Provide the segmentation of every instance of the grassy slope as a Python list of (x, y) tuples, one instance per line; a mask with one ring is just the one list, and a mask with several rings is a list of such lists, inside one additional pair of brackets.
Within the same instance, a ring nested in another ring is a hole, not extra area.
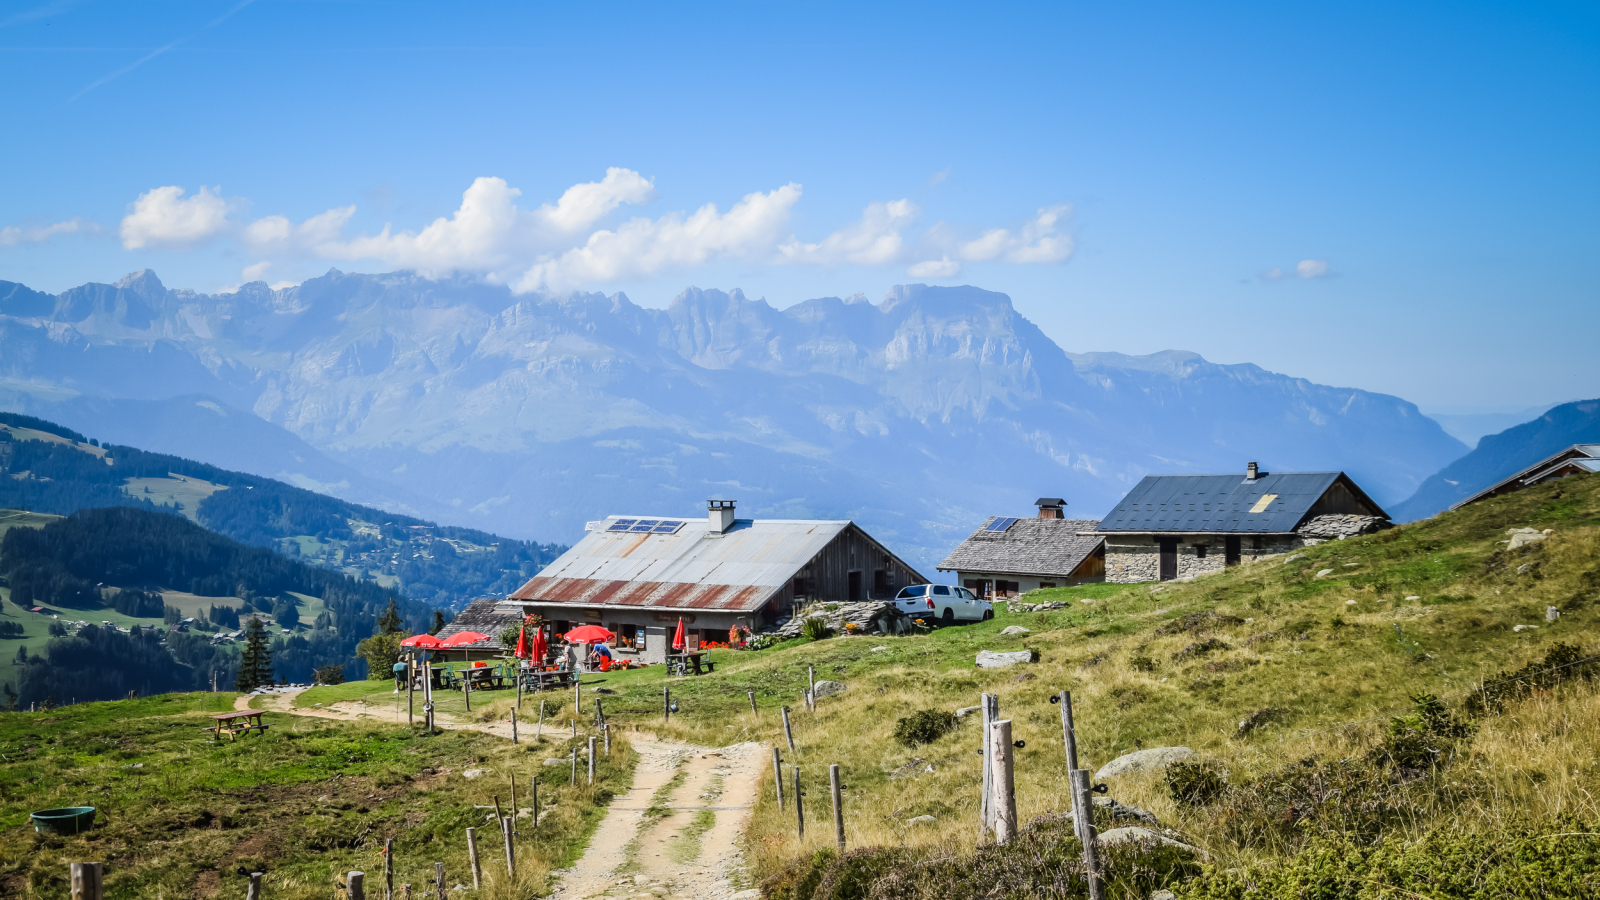
[[(483, 867), (491, 882), (482, 893), (466, 892), (464, 898), (526, 896), (543, 887), (549, 871), (570, 863), (609, 795), (626, 788), (634, 756), (624, 742), (599, 763), (597, 786), (566, 787), (567, 769), (546, 770), (541, 761), (570, 749), (562, 742), (511, 744), (503, 739), (466, 731), (414, 737), (402, 729), (267, 714), (271, 732), (217, 745), (202, 730), (210, 714), (233, 707), (234, 694), (193, 694), (94, 704), (45, 712), (0, 714), (0, 895), (11, 897), (64, 897), (68, 861), (90, 859), (107, 861), (107, 898), (244, 896), (241, 868), (267, 871), (267, 897), (326, 898), (336, 873), (357, 869), (367, 871), (369, 895), (381, 886), (383, 838), (396, 837), (396, 883), (431, 884), (432, 864), (443, 860), (450, 883), (470, 882), (463, 829), (478, 826)], [(537, 830), (522, 821), (518, 846), (519, 884), (508, 885), (488, 812), (496, 795), (509, 810), (511, 773), (519, 777), (519, 805), (527, 807), (528, 777), (540, 777), (543, 815)], [(95, 805), (108, 815), (94, 831), (78, 837), (36, 836), (28, 825), (29, 811), (68, 805)], [(468, 781), (461, 772), (475, 768), (488, 773)]]
[[(1541, 658), (1549, 645), (1565, 640), (1593, 653), (1600, 571), (1600, 478), (1589, 477), (1541, 487), (1375, 536), (1319, 545), (1299, 559), (1271, 559), (1188, 583), (1043, 591), (1029, 599), (1089, 599), (1066, 611), (1000, 615), (992, 622), (909, 637), (849, 637), (749, 654), (718, 652), (719, 672), (710, 677), (669, 681), (683, 712), (667, 727), (658, 725), (664, 674), (659, 667), (590, 679), (615, 693), (605, 697), (608, 714), (672, 735), (709, 742), (750, 739), (781, 747), (776, 705), (792, 708), (814, 815), (822, 815), (827, 763), (843, 765), (850, 844), (973, 845), (978, 775), (977, 734), (970, 726), (913, 753), (890, 739), (895, 720), (917, 709), (974, 706), (980, 692), (995, 693), (1026, 747), (1017, 754), (1018, 797), (1022, 819), (1066, 807), (1058, 709), (1048, 699), (1061, 688), (1074, 691), (1083, 764), (1093, 768), (1137, 748), (1182, 744), (1226, 763), (1237, 779), (1308, 756), (1356, 755), (1374, 740), (1382, 721), (1339, 727), (1407, 707), (1413, 693), (1459, 694), (1482, 677)], [(1482, 821), (1544, 821), (1558, 809), (1595, 815), (1595, 702), (1583, 697), (1490, 720), (1475, 743), (1492, 798), (1473, 808)], [(1157, 777), (1136, 775), (1112, 785), (1117, 799), (1149, 808), (1222, 858), (1245, 862), (1270, 855), (1270, 848), (1230, 846), (1203, 817), (1175, 809)], [(758, 873), (832, 842), (830, 829), (814, 828), (803, 845), (794, 839), (791, 819), (778, 814), (767, 784), (749, 838)], [(798, 703), (808, 666), (851, 687), (806, 715)], [(1031, 666), (984, 672), (972, 666), (977, 649), (1039, 650), (1042, 660)], [(1549, 541), (1495, 558), (1509, 527), (1555, 528)], [(1239, 738), (1240, 720), (1268, 706), (1288, 709), (1282, 722)], [(914, 756), (935, 765), (933, 773), (891, 782), (887, 775)], [(1179, 660), (1184, 649), (1213, 637), (1227, 647)], [(936, 824), (908, 828), (900, 822), (921, 812), (937, 816)], [(1546, 739), (1528, 738), (1522, 720), (1546, 723)], [(1015, 623), (1032, 629), (1026, 636), (1001, 637), (999, 630)], [(752, 717), (745, 691), (755, 690), (763, 712)], [(1548, 605), (1563, 610), (1558, 623), (1544, 621)]]

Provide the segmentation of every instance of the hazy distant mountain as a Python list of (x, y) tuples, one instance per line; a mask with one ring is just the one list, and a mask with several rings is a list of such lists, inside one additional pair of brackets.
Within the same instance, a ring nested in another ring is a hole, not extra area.
[(0, 379), (41, 414), (64, 393), (152, 400), (202, 393), (276, 423), (341, 465), (457, 511), (449, 520), (521, 537), (571, 542), (587, 521), (615, 512), (699, 515), (708, 496), (737, 498), (741, 515), (851, 517), (928, 568), (987, 514), (1027, 514), (1038, 495), (1065, 496), (1075, 515), (1098, 516), (1147, 472), (1241, 471), (1251, 459), (1270, 469), (1345, 469), (1381, 502), (1398, 501), (1466, 448), (1406, 400), (1317, 384), (1244, 365), (1221, 366), (1178, 350), (1142, 357), (1065, 353), (999, 294), (970, 287), (897, 286), (876, 306), (863, 297), (814, 299), (780, 310), (736, 292), (688, 289), (665, 310), (645, 310), (620, 295), (522, 296), (472, 280), (433, 281), (410, 274), (348, 275), (336, 271), (280, 292), (256, 282), (223, 296), (168, 290), (148, 271), (51, 295), (0, 282)]
[(1427, 479), (1414, 495), (1390, 510), (1398, 521), (1412, 521), (1428, 517), (1576, 443), (1600, 443), (1600, 399), (1573, 402), (1554, 407), (1535, 419), (1481, 439), (1474, 450)]
[(1474, 448), (1483, 437), (1500, 432), (1538, 417), (1559, 404), (1549, 403), (1507, 413), (1450, 413), (1430, 412), (1424, 413), (1439, 423), (1446, 432), (1460, 440), (1470, 448)]

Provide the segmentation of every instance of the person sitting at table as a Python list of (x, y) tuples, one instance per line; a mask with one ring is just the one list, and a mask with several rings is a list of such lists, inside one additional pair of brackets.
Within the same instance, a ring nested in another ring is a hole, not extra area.
[(396, 662), (392, 667), (392, 672), (395, 683), (395, 689), (393, 693), (399, 694), (405, 687), (405, 681), (408, 668), (408, 664), (404, 662)]
[(590, 667), (601, 671), (609, 671), (613, 658), (611, 650), (605, 643), (601, 642), (594, 645), (590, 655)]

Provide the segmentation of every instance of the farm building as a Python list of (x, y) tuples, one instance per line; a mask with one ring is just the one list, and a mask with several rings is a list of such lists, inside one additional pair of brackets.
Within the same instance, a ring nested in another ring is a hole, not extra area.
[(1093, 532), (1099, 521), (1065, 519), (1065, 501), (1059, 498), (1042, 498), (1035, 502), (1039, 510), (1036, 517), (990, 517), (939, 564), (939, 571), (956, 572), (959, 583), (983, 597), (999, 600), (1040, 588), (1072, 585), (1105, 580), (1105, 538)]
[(661, 663), (669, 651), (670, 635), (681, 617), (689, 639), (724, 642), (735, 624), (758, 630), (789, 613), (797, 602), (848, 602), (892, 598), (901, 586), (925, 582), (924, 577), (849, 520), (736, 519), (734, 501), (712, 500), (705, 519), (613, 516), (592, 524), (585, 537), (498, 606), (541, 615), (558, 634), (578, 624), (597, 623), (619, 635), (615, 645), (619, 658)]
[(1452, 505), (1449, 509), (1454, 510), (1477, 501), (1499, 496), (1541, 483), (1575, 474), (1591, 474), (1600, 471), (1600, 443), (1575, 444), (1471, 496)]
[(1388, 526), (1388, 515), (1343, 472), (1263, 472), (1251, 461), (1243, 475), (1147, 475), (1091, 533), (1105, 539), (1106, 581), (1124, 583), (1187, 578), (1327, 540), (1369, 533)]

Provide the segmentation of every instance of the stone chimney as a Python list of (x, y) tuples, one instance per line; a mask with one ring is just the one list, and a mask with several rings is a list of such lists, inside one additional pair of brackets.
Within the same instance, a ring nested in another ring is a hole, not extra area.
[(1065, 519), (1064, 509), (1067, 504), (1063, 498), (1052, 498), (1046, 497), (1037, 499), (1035, 504), (1038, 508), (1038, 519)]
[(735, 521), (735, 500), (708, 500), (709, 533), (720, 535), (731, 529)]
[(1257, 462), (1252, 461), (1247, 464), (1247, 481), (1255, 481), (1259, 475), (1259, 471)]

